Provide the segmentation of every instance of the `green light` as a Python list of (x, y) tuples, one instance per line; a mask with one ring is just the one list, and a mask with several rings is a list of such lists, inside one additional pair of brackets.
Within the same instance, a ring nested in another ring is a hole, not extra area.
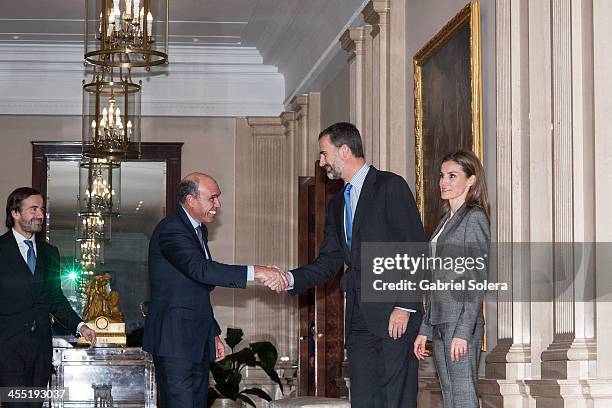
[(66, 267), (63, 272), (62, 275), (64, 278), (72, 282), (76, 282), (79, 278), (82, 272), (78, 266), (74, 264), (71, 264)]

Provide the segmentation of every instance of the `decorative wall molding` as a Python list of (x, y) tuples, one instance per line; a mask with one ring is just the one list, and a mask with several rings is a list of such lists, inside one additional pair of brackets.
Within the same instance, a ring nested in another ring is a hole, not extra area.
[[(293, 145), (284, 123), (288, 119), (286, 113), (284, 121), (280, 116), (237, 118), (236, 148), (236, 261), (241, 264), (275, 264), (286, 270), (295, 267), (295, 255), (290, 252), (296, 250), (297, 236), (294, 208), (296, 204), (292, 192), (297, 181), (287, 176), (292, 173), (290, 166), (292, 162), (290, 149)], [(261, 285), (250, 285), (249, 295), (241, 306), (237, 307), (236, 324), (250, 333), (251, 338), (271, 341), (277, 346), (280, 356), (288, 356), (291, 362), (297, 361), (297, 297), (280, 296)]]
[[(186, 46), (170, 48), (170, 66), (155, 67), (150, 73), (133, 72), (134, 81), (143, 80), (142, 114), (146, 116), (277, 116), (283, 111), (284, 87), (284, 78), (274, 66), (264, 65), (260, 53), (253, 47), (201, 47)], [(0, 110), (0, 114), (49, 115), (81, 115), (81, 81), (90, 79), (89, 68), (84, 67), (82, 60), (83, 47), (79, 45), (18, 45), (0, 44)]]

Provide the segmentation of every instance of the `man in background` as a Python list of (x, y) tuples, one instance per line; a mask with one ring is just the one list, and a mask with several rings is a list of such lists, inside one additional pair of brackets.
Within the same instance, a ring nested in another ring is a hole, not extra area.
[[(13, 191), (7, 199), (6, 214), (6, 227), (10, 230), (0, 237), (0, 387), (45, 387), (50, 381), (52, 370), (52, 345), (51, 316), (73, 333), (84, 336), (94, 347), (96, 340), (95, 332), (86, 326), (69, 304), (61, 289), (59, 252), (57, 248), (40, 239), (36, 239), (36, 234), (42, 230), (45, 217), (44, 197), (36, 190), (28, 187), (21, 187)], [(33, 403), (28, 405), (20, 404), (15, 406), (41, 407), (43, 403)], [(14, 406), (9, 402), (8, 407)]]

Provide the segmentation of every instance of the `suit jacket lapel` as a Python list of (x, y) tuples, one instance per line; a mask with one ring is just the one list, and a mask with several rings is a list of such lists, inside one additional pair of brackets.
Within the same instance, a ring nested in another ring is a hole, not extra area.
[(44, 282), (48, 270), (47, 265), (49, 262), (45, 249), (44, 244), (37, 240), (36, 243), (36, 255), (36, 266), (35, 271), (33, 275), (35, 284), (40, 285)]
[[(456, 212), (453, 216), (448, 222), (443, 231), (438, 239), (438, 242), (444, 241), (446, 236), (451, 229), (457, 224), (460, 219), (462, 219), (465, 214), (467, 207), (465, 202)], [(442, 221), (439, 226), (436, 230), (436, 234), (443, 224)], [(447, 213), (444, 218), (445, 221), (451, 213)], [(436, 235), (434, 234), (432, 237)]]
[(336, 229), (338, 240), (342, 247), (345, 253), (346, 259), (350, 259), (350, 252), (347, 245), (345, 232), (344, 225), (344, 208), (343, 189), (333, 198), (332, 207), (335, 213)]
[(183, 208), (179, 207), (177, 211), (179, 218), (190, 233), (190, 235), (194, 241), (200, 249), (203, 254), (205, 254), (196, 232), (192, 225)]
[(448, 219), (449, 214), (448, 212), (444, 214), (444, 215), (440, 220), (437, 226), (431, 235), (431, 237), (429, 238), (430, 242), (432, 238), (436, 236), (444, 225), (447, 219)]
[(3, 249), (8, 256), (10, 264), (11, 262), (16, 270), (20, 271), (27, 276), (32, 277), (32, 273), (27, 263), (23, 258), (20, 251), (12, 231), (9, 230), (7, 233), (2, 236), (4, 244)]
[(208, 231), (206, 225), (202, 224), (201, 225), (203, 236), (203, 243), (209, 260), (212, 260), (212, 256), (208, 245)]
[(377, 169), (371, 166), (364, 181), (357, 205), (353, 223), (352, 234), (353, 240), (353, 244), (360, 244), (355, 239), (368, 209), (371, 208), (371, 203), (374, 196), (374, 186), (376, 179)]

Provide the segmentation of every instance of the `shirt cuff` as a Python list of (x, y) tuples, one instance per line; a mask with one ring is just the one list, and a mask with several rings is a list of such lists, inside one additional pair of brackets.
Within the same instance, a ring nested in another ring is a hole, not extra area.
[(247, 281), (251, 282), (255, 280), (254, 275), (254, 266), (252, 265), (248, 265), (247, 268)]
[(292, 273), (293, 272), (288, 271), (287, 273), (288, 277), (288, 285), (286, 289), (285, 289), (286, 291), (293, 290), (294, 288), (294, 277)]
[(81, 335), (80, 330), (85, 324), (85, 322), (80, 322), (77, 327), (76, 333), (76, 337), (80, 337)]
[(413, 313), (416, 313), (416, 310), (412, 309), (405, 308), (396, 306), (395, 308), (398, 309), (406, 311)]

